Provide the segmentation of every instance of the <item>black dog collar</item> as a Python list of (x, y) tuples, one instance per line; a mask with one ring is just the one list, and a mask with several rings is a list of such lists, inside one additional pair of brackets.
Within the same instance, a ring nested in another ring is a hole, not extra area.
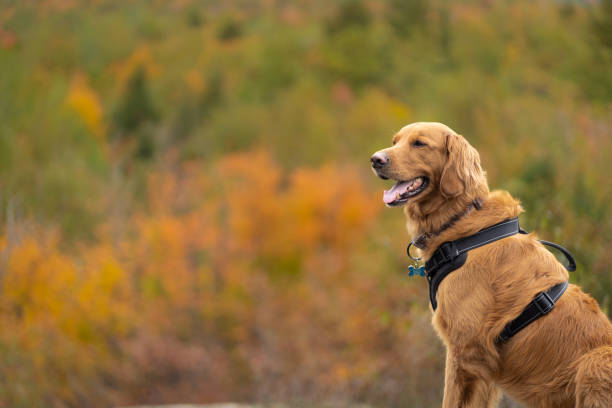
[[(483, 200), (479, 198), (476, 198), (462, 211), (460, 213), (456, 214), (436, 231), (430, 232), (425, 232), (419, 235), (413, 240), (411, 244), (418, 248), (422, 250), (426, 249), (427, 244), (429, 240), (437, 236), (452, 226), (463, 217), (469, 214), (473, 210), (480, 210), (483, 204)], [(410, 256), (409, 250), (408, 255)]]

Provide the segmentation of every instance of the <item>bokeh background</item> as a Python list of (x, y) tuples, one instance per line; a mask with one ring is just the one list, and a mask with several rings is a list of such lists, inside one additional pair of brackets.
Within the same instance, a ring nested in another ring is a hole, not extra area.
[(441, 121), (453, 127), (479, 149), (492, 188), (506, 188), (523, 201), (522, 225), (543, 238), (564, 244), (575, 254), (579, 267), (572, 277), (610, 313), (612, 282), (612, 1), (600, 1), (293, 0), (158, 1), (152, 0), (42, 0), (0, 2), (0, 407), (94, 407), (146, 403), (234, 401), (283, 402), (299, 406), (435, 407), (441, 402), (444, 352), (431, 328), (425, 281), (406, 277), (405, 245), (408, 241), (401, 210), (383, 208), (381, 191), (389, 185), (370, 174), (369, 155), (389, 143), (394, 132), (411, 121)]

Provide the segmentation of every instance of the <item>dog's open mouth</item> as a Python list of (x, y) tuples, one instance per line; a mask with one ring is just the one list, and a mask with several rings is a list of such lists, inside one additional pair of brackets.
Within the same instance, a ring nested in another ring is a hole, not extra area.
[(417, 177), (407, 181), (399, 181), (389, 190), (384, 191), (383, 201), (388, 206), (397, 206), (406, 203), (411, 198), (421, 193), (427, 188), (429, 181), (427, 177)]

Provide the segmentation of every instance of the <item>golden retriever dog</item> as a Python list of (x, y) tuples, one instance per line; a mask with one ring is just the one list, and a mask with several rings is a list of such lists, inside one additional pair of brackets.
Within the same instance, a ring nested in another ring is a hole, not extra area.
[[(495, 341), (506, 325), (519, 316), (535, 295), (569, 279), (567, 271), (533, 234), (516, 234), (469, 251), (466, 263), (442, 280), (437, 293), (438, 306), (433, 315), (433, 326), (447, 349), (443, 407), (492, 407), (497, 405), (501, 389), (514, 399), (530, 407), (612, 407), (612, 325), (593, 298), (583, 292), (578, 286), (571, 284), (549, 313), (534, 321), (505, 342)], [(421, 254), (426, 261), (442, 243), (474, 234), (487, 227), (517, 216), (522, 210), (518, 201), (505, 191), (490, 191), (477, 151), (461, 136), (444, 124), (421, 122), (405, 126), (393, 138), (393, 146), (377, 152), (371, 157), (373, 170), (380, 178), (398, 181), (383, 197), (387, 206), (404, 206), (409, 234), (426, 238)]]

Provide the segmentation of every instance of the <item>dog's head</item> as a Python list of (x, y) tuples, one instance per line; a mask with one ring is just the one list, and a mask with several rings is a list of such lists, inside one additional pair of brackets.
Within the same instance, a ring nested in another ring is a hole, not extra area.
[(404, 126), (393, 138), (393, 146), (376, 152), (370, 159), (373, 171), (381, 178), (398, 181), (391, 189), (384, 192), (383, 201), (388, 206), (397, 206), (408, 204), (421, 208), (420, 213), (424, 213), (423, 208), (435, 209), (445, 202), (462, 198), (472, 200), (488, 190), (485, 175), (481, 168), (478, 152), (461, 136), (444, 124), (429, 122), (419, 122)]

